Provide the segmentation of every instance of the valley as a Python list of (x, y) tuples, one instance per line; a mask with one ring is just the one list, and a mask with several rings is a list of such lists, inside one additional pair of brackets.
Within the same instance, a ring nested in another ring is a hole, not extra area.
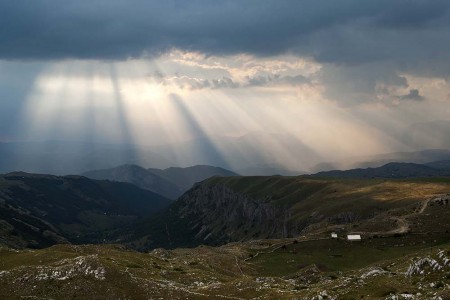
[(0, 244), (15, 248), (43, 248), (58, 243), (102, 243), (115, 241), (115, 232), (124, 226), (128, 226), (137, 220), (145, 218), (169, 206), (172, 201), (150, 191), (141, 189), (129, 183), (102, 181), (96, 181), (80, 176), (68, 176), (64, 177), (16, 172), (0, 176)]
[(179, 300), (189, 299), (280, 300), (450, 300), (450, 0), (406, 1), (241, 0), (61, 1), (0, 1), (0, 300)]
[[(0, 297), (11, 299), (32, 297), (76, 299), (88, 294), (97, 299), (123, 298), (128, 299), (339, 299), (447, 299), (449, 295), (450, 249), (449, 241), (450, 223), (450, 180), (445, 178), (411, 179), (342, 179), (304, 176), (292, 177), (213, 177), (196, 184), (175, 202), (157, 206), (159, 202), (148, 201), (152, 192), (118, 182), (90, 180), (84, 177), (61, 177), (20, 173), (3, 175), (1, 183), (3, 214), (12, 210), (20, 214), (1, 220), (14, 228), (2, 227), (0, 255)], [(56, 218), (52, 208), (60, 213), (70, 209), (77, 224), (79, 238), (74, 238), (73, 226)], [(100, 219), (97, 204), (110, 205), (101, 195), (109, 190), (116, 191), (107, 215)], [(117, 192), (127, 188), (127, 215)], [(346, 234), (361, 234), (362, 241), (352, 242), (346, 240)], [(23, 191), (32, 190), (35, 198), (17, 198)], [(84, 195), (76, 207), (69, 198)], [(136, 195), (135, 202), (130, 202), (131, 191)], [(112, 209), (117, 205), (121, 208), (119, 214)], [(54, 238), (50, 240), (40, 240), (38, 236)], [(54, 202), (63, 195), (67, 200)], [(23, 230), (23, 224), (29, 227), (35, 230)], [(331, 232), (337, 233), (338, 238), (331, 238)], [(25, 244), (31, 240), (40, 242), (36, 244)], [(145, 214), (142, 205), (149, 205)], [(88, 220), (83, 218), (86, 214), (93, 217)], [(138, 200), (141, 192), (146, 199)], [(45, 194), (47, 204), (42, 203)], [(98, 232), (85, 233), (94, 229)]]

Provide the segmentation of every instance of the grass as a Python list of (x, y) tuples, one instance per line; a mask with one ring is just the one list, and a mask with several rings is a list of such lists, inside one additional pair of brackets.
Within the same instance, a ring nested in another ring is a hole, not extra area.
[[(15, 251), (0, 248), (0, 298), (17, 299), (30, 296), (61, 299), (81, 299), (86, 295), (98, 299), (158, 299), (223, 299), (227, 297), (271, 299), (313, 298), (325, 290), (338, 299), (361, 299), (361, 297), (384, 298), (392, 294), (420, 291), (425, 299), (434, 294), (444, 296), (448, 289), (449, 269), (408, 278), (404, 274), (411, 262), (417, 257), (436, 257), (437, 249), (449, 249), (450, 207), (430, 204), (422, 214), (413, 214), (424, 200), (433, 195), (450, 192), (450, 181), (422, 180), (363, 180), (321, 179), (298, 177), (232, 177), (211, 179), (206, 182), (212, 185), (220, 184), (250, 196), (257, 201), (268, 201), (276, 205), (289, 206), (293, 212), (292, 218), (297, 220), (310, 217), (312, 211), (321, 214), (326, 218), (341, 212), (355, 211), (361, 215), (382, 211), (381, 217), (373, 220), (383, 224), (392, 216), (410, 215), (406, 219), (411, 225), (411, 232), (397, 237), (374, 238), (352, 243), (343, 240), (319, 239), (325, 235), (312, 233), (294, 243), (294, 239), (267, 240), (258, 242), (240, 242), (217, 247), (205, 246), (171, 250), (158, 249), (147, 253), (132, 251), (118, 245), (59, 245), (44, 249)], [(98, 279), (90, 273), (70, 273), (67, 279), (39, 279), (43, 271), (60, 276), (61, 268), (77, 267), (75, 257), (85, 257), (90, 271), (100, 268), (105, 269), (105, 280)], [(360, 277), (374, 266), (387, 272), (364, 280)], [(358, 230), (359, 221), (349, 224), (351, 230)], [(170, 223), (173, 219), (160, 219)]]
[[(394, 180), (372, 179), (327, 179), (307, 177), (289, 177), (274, 176), (270, 177), (234, 177), (224, 178), (216, 177), (206, 181), (206, 185), (223, 185), (239, 193), (245, 194), (256, 201), (269, 202), (273, 205), (288, 208), (290, 213), (289, 222), (301, 224), (311, 224), (318, 221), (338, 224), (334, 220), (346, 215), (358, 220), (370, 219), (375, 215), (389, 211), (386, 217), (394, 215), (404, 215), (409, 214), (425, 200), (436, 195), (450, 192), (450, 181), (429, 179), (425, 180)], [(315, 222), (315, 216), (319, 216)], [(351, 223), (347, 219), (345, 223)]]
[[(277, 250), (272, 253), (261, 254), (251, 261), (254, 265), (258, 267), (258, 271), (265, 276), (286, 276), (299, 271), (305, 267), (314, 264), (323, 272), (349, 271), (361, 268), (383, 260), (398, 258), (410, 253), (416, 252), (421, 249), (426, 248), (422, 245), (413, 245), (400, 247), (390, 246), (377, 246), (373, 243), (363, 241), (359, 242), (350, 242), (342, 240), (336, 240), (326, 239), (324, 240), (318, 240), (302, 242), (295, 244), (291, 244)], [(392, 245), (396, 239), (390, 239)]]
[(439, 178), (435, 179), (405, 180), (359, 179), (325, 179), (299, 176), (293, 177), (271, 176), (273, 177), (214, 177), (204, 183), (211, 185), (224, 185), (236, 191), (243, 193), (256, 200), (272, 202), (277, 205), (293, 207), (299, 210), (308, 209), (312, 206), (320, 207), (321, 206), (333, 208), (336, 204), (347, 204), (351, 205), (357, 203), (361, 206), (369, 206), (375, 204), (387, 207), (385, 208), (403, 206), (405, 201), (414, 202), (421, 201), (426, 197), (436, 194), (450, 192), (450, 179)]
[[(115, 245), (88, 245), (82, 246), (60, 245), (44, 249), (15, 251), (0, 249), (0, 299), (20, 299), (25, 297), (68, 299), (83, 299), (87, 294), (92, 299), (223, 299), (227, 297), (273, 299), (312, 298), (325, 290), (339, 299), (359, 299), (363, 296), (378, 298), (394, 294), (419, 291), (418, 286), (422, 286), (421, 293), (426, 297), (433, 294), (445, 295), (448, 280), (446, 270), (425, 276), (420, 275), (408, 279), (404, 275), (412, 259), (417, 257), (436, 256), (437, 249), (446, 249), (450, 254), (450, 245), (442, 245), (430, 251), (422, 246), (395, 247), (393, 238), (388, 246), (381, 246), (381, 240), (366, 243), (354, 244), (333, 240), (301, 241), (268, 254), (260, 255), (251, 261), (243, 261), (250, 251), (248, 243), (236, 243), (220, 247), (199, 247), (190, 249), (158, 250), (147, 253), (134, 252)], [(101, 280), (83, 272), (63, 273), (68, 269), (81, 266), (75, 262), (74, 257), (85, 257), (85, 270), (105, 269), (105, 279)], [(360, 277), (374, 266), (383, 269), (386, 274), (367, 278), (362, 282)], [(42, 279), (42, 271), (46, 274), (57, 274), (56, 278)], [(311, 264), (315, 264), (319, 270), (307, 269)], [(343, 257), (332, 257), (331, 254), (341, 254)], [(291, 275), (299, 271), (299, 277)], [(55, 279), (66, 275), (67, 279)], [(243, 273), (238, 269), (237, 261)], [(435, 283), (432, 289), (430, 283)], [(276, 241), (267, 241), (272, 244)]]

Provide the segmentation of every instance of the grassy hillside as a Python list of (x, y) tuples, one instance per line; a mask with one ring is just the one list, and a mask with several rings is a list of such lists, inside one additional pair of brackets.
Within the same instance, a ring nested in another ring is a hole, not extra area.
[(333, 179), (321, 178), (293, 177), (279, 177), (249, 177), (227, 178), (213, 178), (203, 183), (210, 186), (219, 185), (226, 186), (233, 190), (246, 195), (258, 201), (269, 202), (276, 206), (289, 207), (292, 212), (291, 218), (295, 220), (306, 218), (313, 213), (331, 217), (343, 212), (348, 211), (358, 214), (358, 218), (364, 218), (371, 217), (376, 211), (400, 210), (400, 213), (413, 209), (423, 201), (433, 196), (450, 192), (450, 179), (396, 180)]
[(413, 215), (425, 205), (426, 201), (437, 195), (450, 193), (450, 183), (448, 179), (416, 180), (373, 180), (333, 179), (302, 177), (289, 177), (274, 176), (270, 177), (232, 177), (224, 178), (216, 177), (206, 180), (183, 195), (170, 209), (147, 221), (134, 230), (136, 242), (132, 244), (137, 247), (150, 248), (160, 245), (166, 247), (191, 246), (203, 243), (215, 245), (235, 241), (264, 238), (280, 238), (311, 234), (328, 234), (332, 231), (347, 232), (363, 232), (374, 235), (388, 233), (388, 235), (407, 233), (410, 229), (410, 224), (404, 220), (405, 216)]
[(21, 173), (11, 173), (0, 177), (0, 244), (16, 247), (44, 247), (57, 243), (65, 242), (84, 243), (94, 243), (103, 242), (112, 238), (111, 232), (164, 209), (172, 202), (159, 195), (126, 183), (93, 180), (79, 176), (66, 176), (62, 177)]

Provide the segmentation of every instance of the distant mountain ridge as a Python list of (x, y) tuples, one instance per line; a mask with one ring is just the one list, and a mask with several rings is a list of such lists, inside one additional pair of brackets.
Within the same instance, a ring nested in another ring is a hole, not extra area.
[(19, 170), (27, 172), (61, 175), (74, 174), (79, 174), (93, 170), (106, 169), (126, 164), (130, 164), (161, 169), (172, 167), (185, 167), (199, 165), (210, 165), (220, 167), (247, 175), (297, 175), (308, 169), (313, 165), (324, 159), (293, 135), (284, 134), (275, 134), (262, 131), (257, 131), (238, 136), (217, 135), (211, 136), (202, 135), (166, 144), (142, 144), (120, 143), (116, 144), (106, 143), (100, 140), (90, 141), (64, 141), (58, 140), (46, 141), (0, 142), (0, 173), (10, 172)]
[(450, 150), (446, 149), (426, 149), (426, 150), (403, 152), (394, 152), (368, 156), (354, 157), (348, 158), (340, 161), (328, 162), (323, 162), (318, 164), (311, 169), (309, 173), (347, 169), (366, 168), (371, 167), (373, 168), (382, 166), (389, 163), (407, 163), (426, 164), (438, 161), (443, 161), (450, 160)]
[(430, 167), (437, 169), (450, 170), (450, 160), (441, 160), (432, 162), (428, 163), (423, 164)]
[(204, 165), (200, 165), (184, 168), (173, 167), (165, 169), (160, 169), (152, 168), (148, 169), (135, 165), (124, 165), (113, 168), (100, 170), (96, 170), (83, 173), (83, 176), (94, 179), (104, 179), (131, 183), (142, 188), (147, 189), (171, 199), (175, 199), (180, 196), (186, 191), (193, 186), (194, 183), (202, 181), (213, 176), (237, 176), (238, 174), (222, 168)]
[(425, 150), (409, 152), (399, 152), (384, 154), (377, 155), (372, 157), (370, 161), (358, 163), (362, 167), (371, 167), (380, 166), (389, 162), (404, 162), (422, 164), (433, 162), (435, 161), (450, 160), (450, 150), (446, 149), (429, 149)]
[[(56, 141), (0, 142), (0, 173), (19, 171), (59, 175), (80, 174), (94, 170), (108, 169), (127, 164), (163, 169), (175, 166), (185, 167), (192, 165), (211, 165), (221, 167), (235, 172), (242, 175), (255, 176), (264, 176), (277, 175), (294, 176), (309, 173), (339, 169), (378, 167), (390, 162), (407, 162), (423, 164), (440, 160), (450, 160), (450, 151), (446, 149), (433, 149), (405, 152), (397, 152), (374, 155), (351, 157), (345, 159), (335, 158), (319, 155), (296, 137), (288, 135), (254, 132), (239, 137), (219, 136), (195, 138), (186, 141), (163, 145), (110, 144), (99, 141), (84, 142), (78, 141)], [(324, 159), (336, 159), (330, 161)]]
[(112, 168), (91, 171), (83, 173), (82, 175), (92, 179), (101, 180), (108, 180), (131, 183), (137, 186), (154, 192), (171, 199), (175, 199), (182, 194), (182, 190), (176, 185), (168, 179), (137, 165), (128, 164)]
[(58, 175), (79, 174), (94, 169), (101, 169), (114, 167), (123, 164), (127, 164), (150, 165), (158, 168), (170, 166), (170, 161), (163, 156), (149, 149), (127, 144), (114, 144), (64, 141), (46, 141), (44, 142), (20, 142), (0, 143), (0, 173), (4, 173), (18, 171), (23, 171), (31, 173), (50, 174)]
[(345, 178), (413, 178), (436, 177), (441, 177), (450, 176), (450, 161), (438, 161), (426, 164), (406, 163), (388, 163), (380, 167), (359, 168), (347, 170), (336, 170), (319, 172), (310, 176)]
[(220, 167), (216, 167), (207, 165), (198, 165), (184, 168), (178, 167), (171, 167), (163, 170), (151, 168), (147, 170), (161, 176), (167, 178), (174, 183), (184, 192), (191, 188), (195, 183), (199, 182), (214, 176), (220, 176), (224, 177), (233, 176), (239, 176), (239, 174), (229, 170)]
[(279, 167), (275, 165), (267, 164), (263, 164), (265, 165), (259, 165), (251, 166), (237, 170), (238, 173), (244, 176), (269, 176), (273, 175), (292, 176), (296, 176), (306, 174), (306, 172), (299, 170), (292, 170), (285, 168)]

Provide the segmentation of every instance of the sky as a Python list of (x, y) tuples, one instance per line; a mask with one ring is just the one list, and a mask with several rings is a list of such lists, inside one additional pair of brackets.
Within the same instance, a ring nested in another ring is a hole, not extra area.
[[(289, 1), (279, 0), (165, 1), (112, 0), (70, 1), (17, 1), (0, 1), (0, 142), (64, 140), (145, 145), (180, 145), (193, 139), (205, 139), (225, 157), (229, 156), (228, 140), (256, 136), (255, 153), (262, 150), (272, 153), (267, 163), (275, 156), (279, 164), (304, 169), (319, 162), (380, 153), (450, 147), (450, 1), (391, 0)], [(305, 149), (314, 154), (312, 161), (296, 161)], [(296, 142), (304, 148), (286, 147), (280, 142), (288, 139)], [(242, 155), (252, 155), (246, 147)]]

